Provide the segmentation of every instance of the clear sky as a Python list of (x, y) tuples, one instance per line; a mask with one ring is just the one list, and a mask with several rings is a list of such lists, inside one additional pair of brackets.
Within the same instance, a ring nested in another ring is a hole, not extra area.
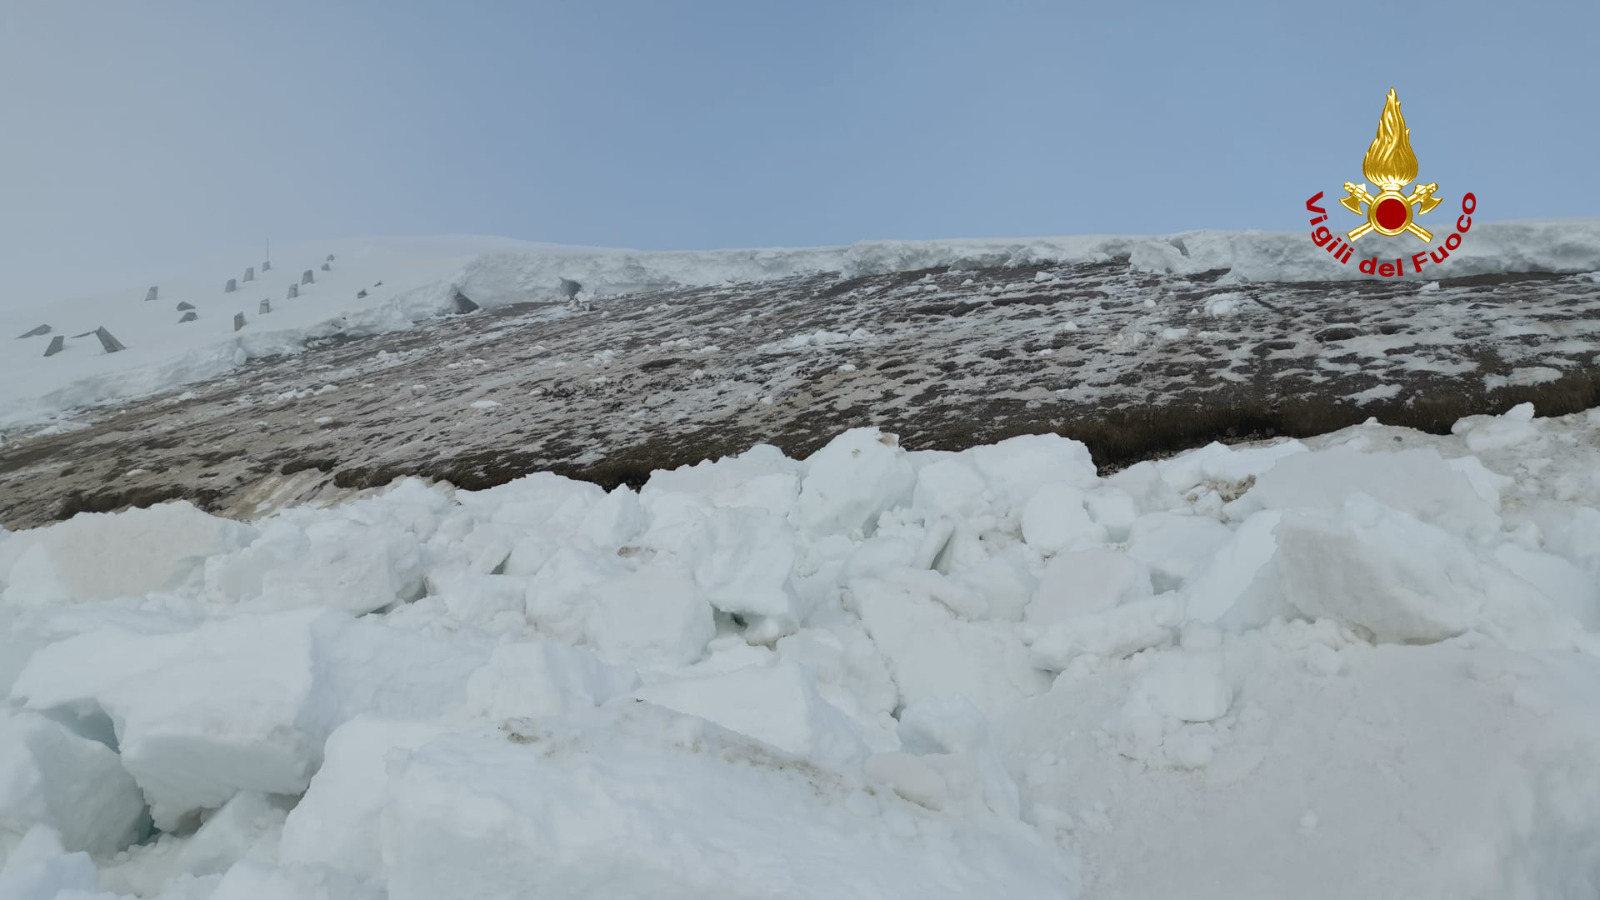
[(491, 234), (554, 242), (657, 249), (838, 244), (870, 239), (1304, 228), (1304, 199), (1356, 180), (1390, 85), (1398, 89), (1425, 181), (1437, 181), (1448, 203), (1474, 190), (1484, 219), (1600, 215), (1600, 2), (1299, 3), (1295, 2), (805, 2), (629, 0), (625, 2), (421, 2), (414, 0), (179, 2), (0, 0), (0, 293), (90, 284), (124, 270), (190, 263), (230, 252), (253, 261), (263, 241), (410, 234)]

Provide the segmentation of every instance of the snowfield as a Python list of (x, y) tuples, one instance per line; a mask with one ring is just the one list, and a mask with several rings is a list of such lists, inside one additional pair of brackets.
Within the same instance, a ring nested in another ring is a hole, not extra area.
[(1529, 404), (1498, 417), (1469, 417), (1443, 437), (1369, 423), (1310, 440), (1205, 448), (1103, 474), (1079, 442), (1031, 435), (957, 452), (908, 451), (876, 428), (847, 430), (803, 460), (769, 447), (653, 475), (638, 492), (536, 474), (479, 492), (407, 480), (332, 507), (294, 506), (246, 523), (211, 516), (181, 501), (0, 535), (0, 854), (0, 897), (188, 900), (590, 898), (1594, 898), (1600, 877), (1600, 412), (1537, 420)]
[[(646, 252), (534, 244), (499, 238), (456, 237), (343, 241), (278, 249), (269, 271), (255, 258), (86, 297), (7, 298), (0, 315), (0, 432), (48, 425), (72, 427), (73, 410), (137, 398), (222, 375), (252, 359), (299, 352), (308, 342), (328, 336), (353, 337), (404, 330), (454, 310), (458, 291), (482, 308), (558, 300), (561, 277), (581, 281), (585, 300), (666, 288), (756, 283), (829, 272), (844, 278), (944, 267), (970, 269), (1047, 264), (1071, 265), (1125, 259), (1134, 271), (1176, 276), (1223, 272), (1220, 284), (1319, 282), (1364, 279), (1356, 265), (1337, 265), (1303, 233), (1197, 231), (1165, 236), (1077, 236), (1046, 238), (866, 242), (847, 247)], [(1577, 273), (1600, 271), (1600, 219), (1487, 223), (1474, 228), (1446, 264), (1415, 278), (1530, 272)], [(1381, 258), (1408, 257), (1417, 250), (1400, 238), (1368, 237), (1361, 251)], [(773, 348), (779, 350), (856, 340), (856, 336), (818, 331), (811, 340)], [(127, 349), (107, 354), (91, 332), (103, 326)], [(62, 351), (47, 361), (40, 358), (54, 337), (65, 337)], [(1208, 313), (1226, 317), (1235, 307), (1218, 299)], [(50, 331), (15, 340), (45, 324)], [(144, 300), (150, 287), (158, 288), (156, 300)], [(235, 329), (235, 315), (244, 316), (244, 328)]]

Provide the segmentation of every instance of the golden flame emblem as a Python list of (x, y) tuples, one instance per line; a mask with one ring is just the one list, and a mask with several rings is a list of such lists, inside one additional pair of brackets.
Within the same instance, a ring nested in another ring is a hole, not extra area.
[(1417, 178), (1418, 162), (1410, 144), (1409, 134), (1395, 89), (1390, 88), (1376, 135), (1366, 152), (1362, 168), (1365, 178), (1380, 188), (1378, 196), (1369, 195), (1365, 184), (1344, 183), (1348, 196), (1340, 201), (1341, 205), (1367, 219), (1366, 223), (1348, 232), (1348, 239), (1353, 242), (1370, 231), (1391, 236), (1407, 231), (1425, 242), (1432, 241), (1432, 234), (1414, 223), (1415, 216), (1428, 213), (1442, 201), (1431, 196), (1438, 186), (1435, 182), (1417, 186), (1408, 197), (1399, 190)]

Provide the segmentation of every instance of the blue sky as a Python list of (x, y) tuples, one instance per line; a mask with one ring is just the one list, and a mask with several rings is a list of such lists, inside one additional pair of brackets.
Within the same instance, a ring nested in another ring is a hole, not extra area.
[(234, 251), (252, 259), (261, 241), (433, 233), (495, 234), (543, 241), (659, 249), (837, 244), (872, 239), (1304, 227), (1306, 197), (1356, 180), (1389, 86), (1398, 88), (1425, 181), (1437, 181), (1448, 203), (1472, 189), (1485, 219), (1600, 215), (1600, 176), (1594, 164), (1600, 125), (1600, 3), (1387, 3), (741, 2), (371, 2), (143, 3), (6, 0), (0, 13), (0, 283), (20, 291), (44, 284), (84, 284), (127, 268), (173, 265)]

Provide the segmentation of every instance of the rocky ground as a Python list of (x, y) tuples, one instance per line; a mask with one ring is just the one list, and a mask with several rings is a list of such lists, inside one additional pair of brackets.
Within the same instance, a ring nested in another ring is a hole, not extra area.
[(610, 485), (642, 483), (650, 471), (723, 456), (765, 441), (801, 457), (852, 425), (878, 424), (914, 448), (960, 449), (1022, 433), (1057, 432), (1083, 440), (1101, 465), (1116, 465), (1213, 440), (1321, 433), (1368, 419), (1439, 432), (1466, 414), (1498, 412), (1530, 399), (1545, 416), (1600, 406), (1600, 284), (1588, 275), (1493, 275), (1449, 280), (1225, 285), (1216, 273), (1185, 278), (1135, 272), (1125, 261), (1102, 264), (921, 271), (847, 279), (824, 275), (753, 284), (662, 290), (597, 301), (587, 311), (531, 304), (480, 311), (377, 337), (320, 340), (298, 355), (254, 361), (231, 376), (120, 407), (82, 413), (84, 427), (63, 433), (14, 436), (0, 448), (0, 524), (17, 530), (74, 515), (184, 497), (209, 510), (248, 518), (284, 503), (323, 499), (413, 474), (477, 489), (543, 469)]

